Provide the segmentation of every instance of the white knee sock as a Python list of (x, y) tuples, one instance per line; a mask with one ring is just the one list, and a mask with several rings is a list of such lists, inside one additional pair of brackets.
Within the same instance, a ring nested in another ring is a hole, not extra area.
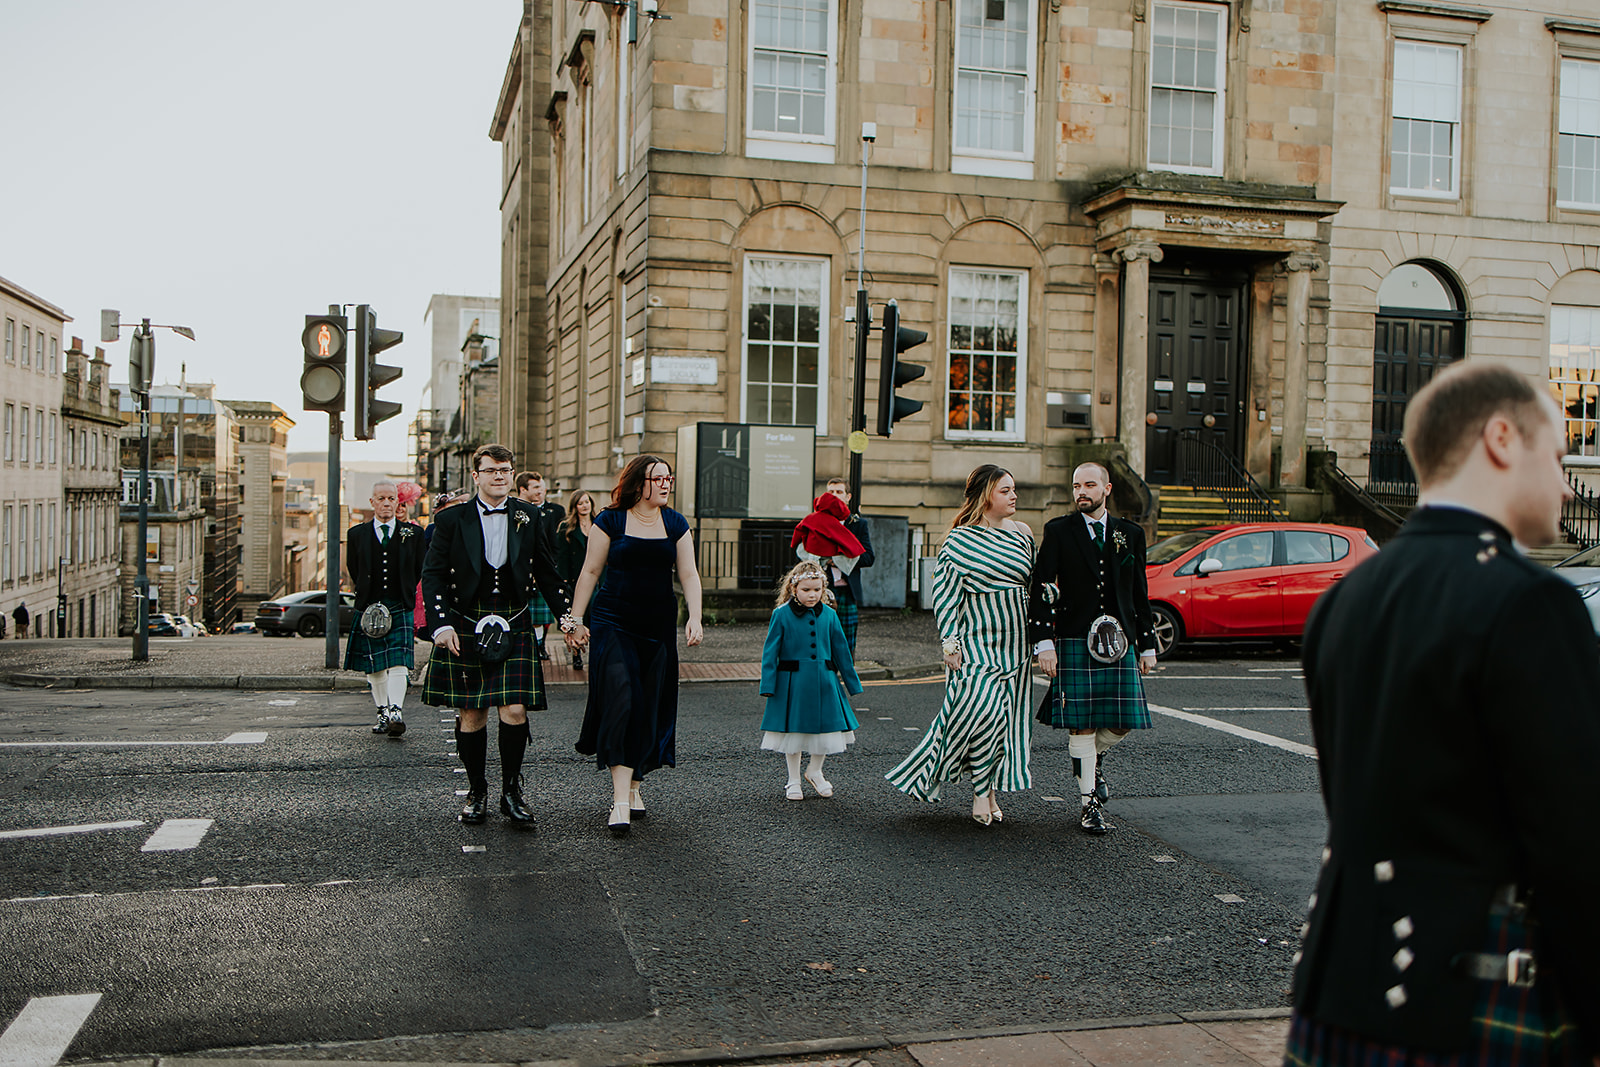
[(807, 774), (814, 774), (819, 779), (823, 779), (823, 765), (826, 758), (826, 754), (820, 753), (811, 753), (809, 765), (807, 769)]
[(1096, 736), (1092, 734), (1071, 734), (1069, 741), (1069, 751), (1078, 779), (1080, 796), (1086, 799), (1095, 791), (1095, 771), (1097, 759)]
[(379, 671), (366, 674), (374, 703), (379, 709), (388, 706), (387, 671)]
[(802, 754), (798, 752), (785, 754), (788, 776), (788, 783), (792, 785), (798, 785), (801, 778), (801, 768)]
[(388, 704), (396, 709), (403, 707), (410, 672), (403, 666), (389, 668), (387, 675), (387, 684)]
[(1099, 728), (1094, 735), (1097, 753), (1102, 753), (1123, 739), (1127, 734), (1119, 734), (1107, 728)]

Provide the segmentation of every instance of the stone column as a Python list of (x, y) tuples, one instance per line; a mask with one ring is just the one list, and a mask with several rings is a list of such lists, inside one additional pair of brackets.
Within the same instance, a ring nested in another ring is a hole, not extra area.
[(1145, 457), (1148, 372), (1148, 328), (1150, 265), (1162, 261), (1163, 252), (1159, 244), (1152, 242), (1138, 242), (1117, 249), (1116, 254), (1125, 264), (1122, 291), (1122, 360), (1120, 386), (1120, 434), (1130, 466), (1142, 477), (1145, 473)]
[(1093, 337), (1091, 431), (1095, 438), (1106, 439), (1115, 437), (1117, 432), (1118, 348), (1120, 318), (1120, 268), (1115, 256), (1096, 254), (1092, 260), (1096, 274)]
[(1323, 265), (1320, 259), (1311, 254), (1297, 253), (1289, 256), (1284, 264), (1288, 273), (1284, 386), (1284, 410), (1281, 443), (1280, 483), (1286, 486), (1304, 486), (1307, 414), (1309, 382), (1308, 333), (1310, 292), (1313, 274)]

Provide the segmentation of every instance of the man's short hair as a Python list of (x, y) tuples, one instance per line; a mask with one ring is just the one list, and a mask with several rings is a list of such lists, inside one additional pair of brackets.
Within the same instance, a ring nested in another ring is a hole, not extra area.
[(370, 495), (376, 496), (380, 488), (386, 487), (395, 491), (398, 496), (398, 486), (395, 481), (387, 479), (381, 479), (376, 481), (372, 485)]
[(472, 455), (472, 471), (477, 472), (480, 468), (480, 460), (486, 457), (496, 462), (514, 463), (514, 455), (510, 449), (503, 445), (495, 443), (481, 445)]
[(828, 479), (825, 485), (830, 487), (834, 485), (843, 485), (848, 489), (849, 483), (847, 478), (835, 476)]
[(1075, 465), (1073, 473), (1075, 474), (1077, 469), (1085, 467), (1095, 467), (1100, 473), (1103, 481), (1109, 484), (1111, 479), (1109, 469), (1103, 463), (1093, 460), (1088, 460)]
[(1487, 422), (1497, 414), (1506, 417), (1526, 441), (1549, 412), (1542, 391), (1528, 378), (1499, 363), (1472, 361), (1458, 363), (1436, 373), (1432, 380), (1410, 400), (1404, 419), (1403, 441), (1417, 475), (1418, 485), (1424, 487), (1452, 476), (1465, 461)]
[(522, 472), (515, 478), (515, 488), (520, 493), (530, 483), (535, 480), (543, 480), (542, 475), (536, 472)]

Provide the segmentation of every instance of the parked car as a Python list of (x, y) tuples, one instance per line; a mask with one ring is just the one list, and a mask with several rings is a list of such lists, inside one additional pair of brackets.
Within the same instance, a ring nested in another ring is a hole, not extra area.
[(1164, 657), (1182, 642), (1212, 639), (1301, 637), (1306, 618), (1317, 598), (1352, 568), (1379, 550), (1365, 531), (1357, 528), (1312, 523), (1276, 523), (1197, 528), (1165, 539), (1148, 550), (1146, 572), (1159, 658)]
[[(259, 604), (254, 622), (256, 630), (269, 635), (283, 635), (298, 633), (305, 637), (316, 637), (324, 633), (326, 595), (324, 591), (311, 590), (291, 594)], [(346, 592), (341, 594), (340, 627), (341, 633), (350, 633), (355, 621), (354, 594)]]
[(154, 613), (147, 616), (147, 636), (174, 637), (183, 636), (172, 616), (166, 613)]
[(254, 634), (259, 632), (254, 622), (235, 622), (229, 629), (229, 634)]
[(187, 615), (176, 615), (171, 618), (183, 637), (209, 636), (209, 632), (204, 625), (193, 621)]
[(1600, 544), (1568, 557), (1555, 565), (1556, 572), (1574, 584), (1584, 601), (1595, 627), (1597, 638), (1600, 638)]

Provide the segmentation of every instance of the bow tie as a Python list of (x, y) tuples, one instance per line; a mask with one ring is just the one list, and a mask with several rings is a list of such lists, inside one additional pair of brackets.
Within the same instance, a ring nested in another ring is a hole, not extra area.
[(491, 508), (480, 508), (481, 514), (486, 515), (506, 514), (508, 510), (506, 506), (502, 506), (502, 507), (490, 509)]

